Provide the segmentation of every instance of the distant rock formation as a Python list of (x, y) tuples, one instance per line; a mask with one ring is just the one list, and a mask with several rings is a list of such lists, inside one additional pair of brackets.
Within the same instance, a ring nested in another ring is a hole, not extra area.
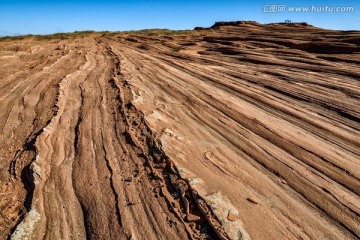
[(222, 21), (218, 22), (214, 22), (216, 23), (210, 28), (215, 29), (222, 26), (236, 26), (244, 24), (249, 24), (258, 25), (259, 23), (255, 21), (231, 21), (227, 22)]

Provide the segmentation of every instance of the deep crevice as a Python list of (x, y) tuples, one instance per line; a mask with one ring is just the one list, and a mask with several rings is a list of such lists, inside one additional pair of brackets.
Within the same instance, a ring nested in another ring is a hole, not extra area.
[[(227, 236), (222, 226), (214, 214), (208, 212), (215, 221), (216, 227), (209, 219), (205, 212), (200, 207), (197, 202), (200, 196), (196, 199), (192, 189), (187, 180), (181, 178), (180, 175), (174, 167), (173, 163), (165, 153), (162, 148), (161, 143), (156, 137), (156, 133), (152, 132), (147, 122), (145, 121), (144, 116), (131, 102), (133, 98), (130, 86), (121, 73), (121, 69), (114, 69), (114, 74), (113, 79), (109, 81), (111, 86), (118, 90), (120, 110), (121, 115), (126, 126), (126, 130), (122, 136), (124, 137), (126, 142), (132, 145), (136, 149), (140, 150), (139, 156), (145, 160), (145, 166), (149, 168), (152, 178), (164, 183), (166, 187), (160, 187), (160, 192), (167, 203), (169, 208), (185, 226), (190, 239), (194, 238), (192, 231), (188, 227), (186, 222), (194, 222), (197, 226), (201, 233), (201, 237), (205, 239), (227, 239)], [(178, 210), (171, 202), (175, 200), (180, 207)], [(119, 57), (109, 49), (110, 54), (116, 59)], [(120, 63), (115, 65), (120, 67)], [(212, 210), (208, 206), (208, 211)], [(189, 204), (184, 205), (185, 201)], [(194, 216), (194, 220), (190, 219)]]

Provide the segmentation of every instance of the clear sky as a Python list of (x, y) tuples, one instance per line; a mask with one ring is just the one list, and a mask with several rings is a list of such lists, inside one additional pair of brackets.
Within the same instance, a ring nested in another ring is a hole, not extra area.
[[(197, 26), (209, 27), (216, 21), (247, 20), (253, 20), (261, 23), (282, 22), (287, 19), (293, 22), (301, 21), (324, 28), (348, 30), (360, 30), (360, 0), (301, 0), (263, 0), (259, 1), (235, 0), (169, 0), (165, 1), (105, 0), (99, 1), (87, 0), (0, 0), (0, 35), (39, 34), (46, 34), (58, 32), (70, 32), (78, 30), (95, 30), (99, 31), (106, 30), (112, 31), (133, 30), (152, 28), (191, 29)], [(289, 7), (313, 7), (354, 7), (352, 12), (291, 12)], [(274, 13), (274, 6), (285, 5), (285, 11), (280, 11), (277, 6)]]

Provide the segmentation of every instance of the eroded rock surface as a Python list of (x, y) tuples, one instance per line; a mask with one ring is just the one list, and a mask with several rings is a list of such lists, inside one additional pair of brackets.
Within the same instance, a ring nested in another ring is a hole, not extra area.
[(305, 239), (356, 239), (360, 236), (360, 33), (355, 31), (335, 31), (320, 29), (307, 24), (262, 24), (242, 22), (218, 23), (212, 27), (176, 34), (127, 33), (107, 34), (94, 33), (82, 38), (39, 40), (28, 38), (20, 40), (2, 40), (0, 44), (0, 238), (19, 239)]

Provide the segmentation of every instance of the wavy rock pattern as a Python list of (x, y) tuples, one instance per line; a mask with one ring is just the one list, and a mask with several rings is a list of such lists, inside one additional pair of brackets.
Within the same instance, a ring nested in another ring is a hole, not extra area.
[(175, 35), (146, 35), (134, 32), (108, 35), (94, 34), (85, 38), (39, 41), (29, 38), (16, 41), (2, 40), (0, 44), (0, 238), (19, 239), (313, 239), (355, 239), (360, 237), (360, 51), (359, 32), (330, 31), (303, 24), (277, 24), (261, 25), (254, 22), (221, 22), (208, 29), (200, 28), (191, 32)]

